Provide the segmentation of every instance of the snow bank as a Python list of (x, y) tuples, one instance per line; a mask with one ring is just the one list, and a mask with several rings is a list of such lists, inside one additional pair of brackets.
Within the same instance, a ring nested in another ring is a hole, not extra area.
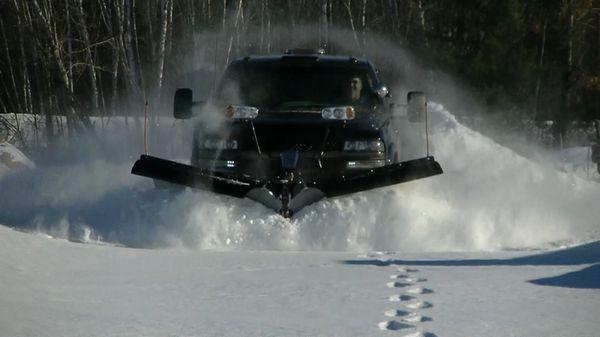
[[(179, 193), (154, 190), (151, 180), (128, 174), (135, 156), (113, 156), (109, 150), (98, 157), (45, 167), (0, 179), (0, 223), (82, 241), (99, 240), (140, 247), (160, 247), (178, 245), (204, 249), (350, 250), (354, 251), (377, 250), (427, 251), (444, 250), (483, 250), (513, 248), (534, 248), (549, 245), (577, 243), (599, 238), (600, 209), (595, 205), (600, 198), (598, 184), (529, 160), (458, 123), (441, 105), (431, 104), (430, 109), (434, 154), (445, 170), (443, 175), (386, 188), (323, 201), (307, 207), (290, 220), (283, 219), (261, 205), (249, 200), (234, 199), (207, 192), (187, 190)], [(161, 139), (171, 139), (174, 135), (185, 140), (189, 126), (179, 128), (172, 125), (161, 133)]]
[(25, 155), (18, 149), (11, 144), (7, 142), (0, 142), (0, 177), (12, 170), (24, 168), (34, 168), (35, 164)]
[(591, 146), (580, 146), (576, 147), (567, 148), (555, 152), (553, 158), (549, 158), (555, 161), (555, 166), (560, 170), (571, 173), (574, 173), (580, 177), (585, 179), (598, 181), (600, 177), (600, 174), (597, 169), (596, 164), (592, 161), (591, 154), (592, 153)]

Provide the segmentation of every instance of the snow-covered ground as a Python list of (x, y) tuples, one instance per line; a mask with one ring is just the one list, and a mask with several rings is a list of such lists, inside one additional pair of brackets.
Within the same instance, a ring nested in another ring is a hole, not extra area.
[[(237, 200), (200, 191), (155, 191), (150, 180), (128, 174), (135, 155), (123, 150), (128, 146), (113, 133), (110, 147), (84, 144), (68, 160), (39, 164), (28, 169), (9, 169), (0, 176), (0, 255), (0, 336), (387, 336), (598, 336), (600, 324), (596, 318), (600, 302), (600, 191), (598, 183), (527, 159), (458, 123), (441, 105), (431, 104), (433, 153), (446, 171), (443, 175), (387, 188), (324, 201), (309, 206), (288, 221), (250, 200)], [(182, 137), (182, 128), (174, 124), (163, 129), (160, 137)], [(176, 155), (186, 157), (182, 148)]]
[(388, 253), (360, 254), (345, 252), (222, 251), (179, 249), (146, 250), (76, 243), (23, 233), (0, 226), (0, 336), (389, 336), (597, 336), (600, 326), (597, 319), (600, 302), (600, 247), (597, 243), (551, 252)]

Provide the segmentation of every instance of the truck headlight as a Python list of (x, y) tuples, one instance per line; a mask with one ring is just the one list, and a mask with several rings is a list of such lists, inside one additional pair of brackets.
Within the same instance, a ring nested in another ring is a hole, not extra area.
[(344, 151), (354, 151), (363, 152), (367, 151), (372, 152), (382, 152), (384, 149), (384, 143), (379, 139), (374, 140), (369, 140), (349, 141), (345, 141), (344, 146)]
[(330, 107), (322, 109), (321, 114), (323, 119), (334, 120), (350, 120), (354, 119), (355, 115), (355, 109), (351, 106), (341, 106), (339, 107)]
[(202, 149), (213, 150), (237, 150), (238, 148), (238, 142), (235, 140), (210, 139), (209, 139), (206, 139), (200, 142), (200, 146)]
[(225, 110), (226, 117), (236, 119), (252, 119), (257, 117), (259, 112), (258, 108), (249, 106), (228, 105)]

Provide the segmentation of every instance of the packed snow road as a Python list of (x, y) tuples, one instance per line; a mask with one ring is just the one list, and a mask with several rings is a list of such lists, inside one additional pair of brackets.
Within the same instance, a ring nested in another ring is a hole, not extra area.
[(388, 336), (596, 336), (600, 325), (597, 319), (597, 310), (600, 304), (600, 248), (598, 242), (557, 251), (472, 253), (397, 253), (387, 252), (360, 254), (343, 252), (203, 251), (180, 249), (149, 250), (76, 243), (14, 231), (0, 225), (0, 336)]

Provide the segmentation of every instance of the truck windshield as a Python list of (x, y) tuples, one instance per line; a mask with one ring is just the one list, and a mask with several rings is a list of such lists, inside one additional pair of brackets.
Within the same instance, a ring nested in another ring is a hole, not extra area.
[(226, 72), (216, 94), (217, 100), (224, 104), (246, 105), (260, 108), (286, 110), (320, 108), (328, 106), (345, 105), (370, 105), (373, 101), (372, 81), (366, 68), (360, 68), (296, 65), (268, 64), (239, 64), (235, 67), (230, 67)]

